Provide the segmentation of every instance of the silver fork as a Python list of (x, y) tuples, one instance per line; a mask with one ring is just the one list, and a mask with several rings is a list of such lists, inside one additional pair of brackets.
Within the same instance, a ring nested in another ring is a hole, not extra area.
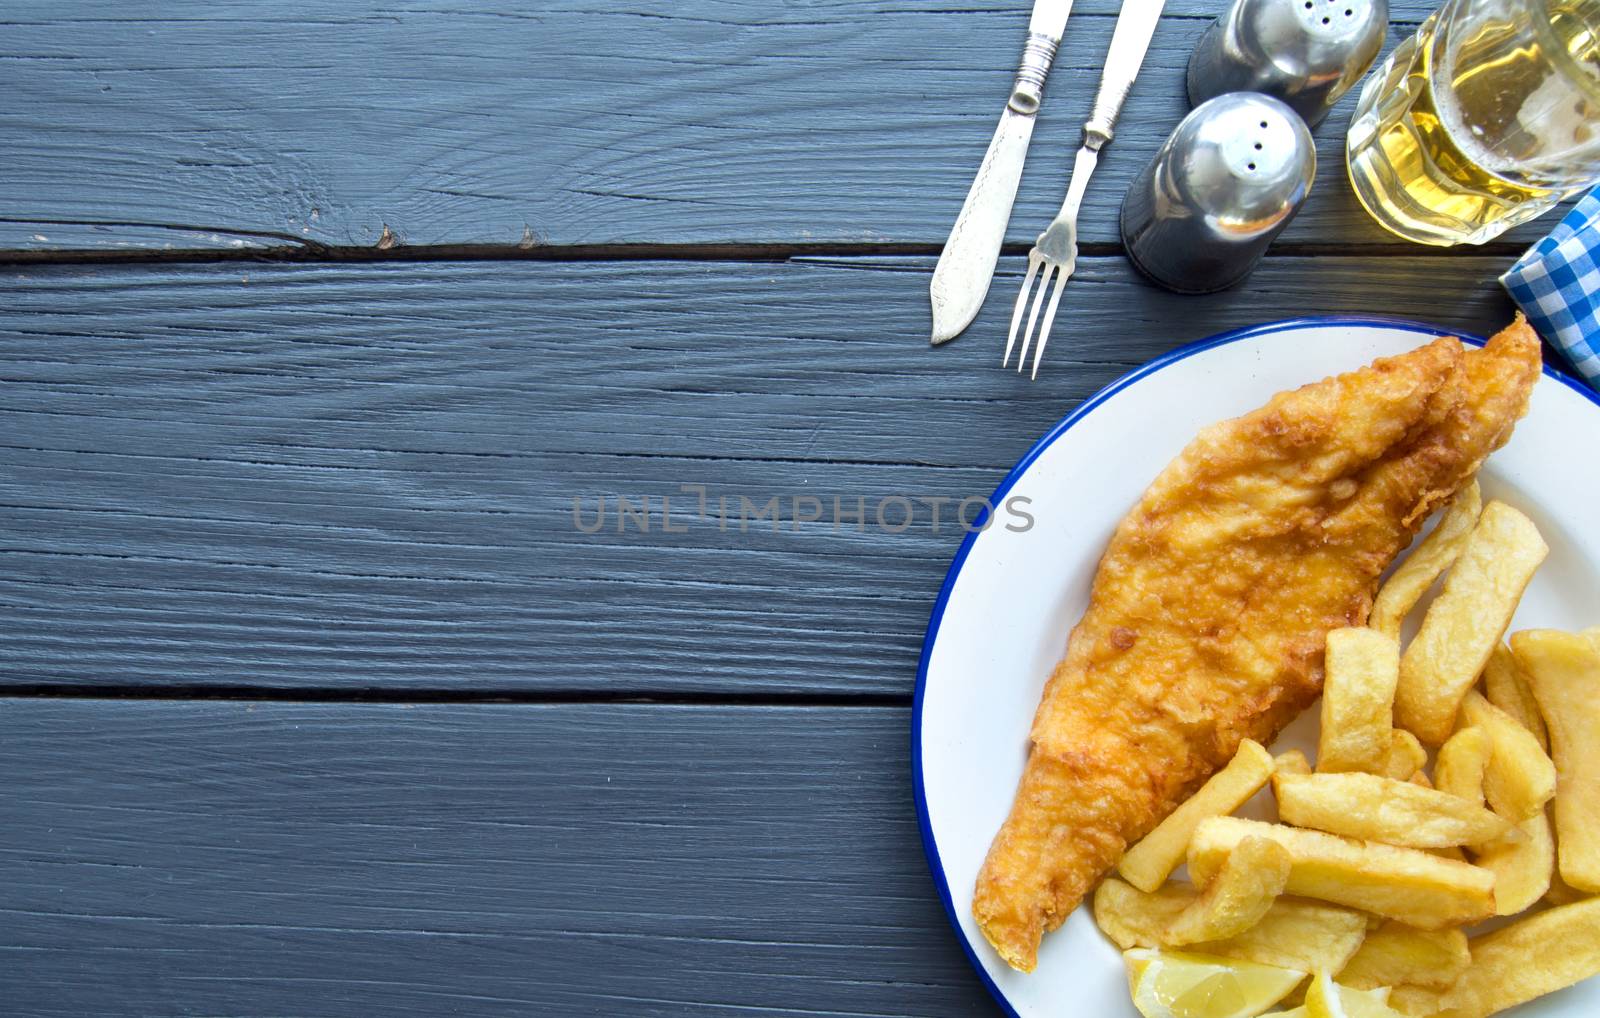
[[(1067, 195), (1059, 213), (1039, 237), (1029, 253), (1028, 269), (1016, 305), (1001, 366), (1007, 366), (1036, 276), (1040, 280), (1031, 305), (1019, 355), (1018, 372), (1023, 371), (1030, 345), (1035, 349), (1030, 377), (1035, 379), (1066, 282), (1074, 272), (1077, 254), (1076, 223), (1086, 189), (1097, 163), (1099, 150), (1112, 139), (1115, 123), (1139, 70), (1164, 6), (1164, 0), (1123, 0), (1091, 115), (1084, 128), (1084, 139), (1075, 160)], [(1051, 294), (1036, 344), (1032, 340), (1048, 290)]]

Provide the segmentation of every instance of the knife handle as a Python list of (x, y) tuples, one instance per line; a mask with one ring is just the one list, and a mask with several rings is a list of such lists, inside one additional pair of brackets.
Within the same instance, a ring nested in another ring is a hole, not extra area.
[(1142, 64), (1164, 7), (1165, 0), (1123, 0), (1106, 59), (1101, 81), (1085, 131), (1085, 144), (1096, 150), (1112, 139), (1115, 124)]
[(1008, 104), (1011, 109), (1025, 116), (1031, 116), (1037, 113), (1041, 105), (1045, 83), (1058, 48), (1058, 40), (1044, 33), (1030, 32), (1024, 47), (1022, 56)]

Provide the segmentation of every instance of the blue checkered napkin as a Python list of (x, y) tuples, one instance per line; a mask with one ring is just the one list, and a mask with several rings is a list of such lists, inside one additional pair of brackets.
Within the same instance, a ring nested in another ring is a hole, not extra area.
[(1551, 234), (1534, 245), (1501, 277), (1501, 282), (1538, 332), (1564, 352), (1578, 371), (1595, 389), (1600, 390), (1600, 188), (1584, 197)]

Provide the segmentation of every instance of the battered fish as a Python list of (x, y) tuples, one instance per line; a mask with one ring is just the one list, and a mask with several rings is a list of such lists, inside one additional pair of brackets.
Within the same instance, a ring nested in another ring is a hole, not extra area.
[(1261, 410), (1208, 428), (1164, 470), (1115, 532), (1099, 565), (1088, 607), (1046, 689), (1031, 731), (1032, 749), (1010, 815), (992, 844), (976, 886), (973, 911), (988, 940), (1013, 968), (1032, 971), (1042, 933), (1059, 927), (1129, 844), (1143, 836), (1230, 758), (1244, 737), (1267, 744), (1319, 695), (1325, 638), (1330, 629), (1365, 624), (1380, 577), (1434, 509), (1471, 478), (1487, 455), (1504, 444), (1524, 412), (1541, 367), (1540, 341), (1520, 317), (1479, 351), (1447, 338), (1357, 371), (1277, 395)]

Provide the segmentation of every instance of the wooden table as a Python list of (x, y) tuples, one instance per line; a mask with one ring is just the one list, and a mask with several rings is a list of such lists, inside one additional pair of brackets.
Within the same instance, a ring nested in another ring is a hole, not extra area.
[[(1120, 257), (1114, 214), (1127, 183), (1183, 113), (1182, 63), (1221, 0), (1174, 0), (1088, 200), (1084, 249), (1043, 374), (1033, 385), (996, 364), (1026, 244), (1057, 205), (1116, 12), (1116, 0), (1078, 0), (1034, 144), (999, 278), (976, 326), (948, 348), (928, 349), (928, 274), (1002, 106), (1026, 23), (1025, 3), (900, 0), (445, 1), (172, 0), (157, 19), (110, 0), (12, 0), (0, 15), (0, 725), (0, 1001), (15, 1015), (968, 1015), (994, 1012), (946, 925), (922, 858), (908, 776), (909, 708), (922, 629), (960, 529), (879, 528), (871, 512), (885, 497), (981, 497), (1050, 424), (1128, 368), (1207, 333), (1301, 313), (1393, 314), (1486, 333), (1512, 313), (1494, 278), (1539, 225), (1477, 250), (1438, 252), (1395, 242), (1364, 218), (1342, 178), (1341, 140), (1350, 101), (1318, 132), (1321, 167), (1310, 203), (1244, 289), (1196, 299), (1150, 289)], [(652, 530), (580, 529), (601, 496), (652, 504)], [(714, 508), (779, 500), (784, 521), (697, 519), (698, 484)], [(1397, 0), (1391, 46), (1427, 12), (1429, 0)], [(822, 519), (793, 524), (794, 498), (815, 497)]]

